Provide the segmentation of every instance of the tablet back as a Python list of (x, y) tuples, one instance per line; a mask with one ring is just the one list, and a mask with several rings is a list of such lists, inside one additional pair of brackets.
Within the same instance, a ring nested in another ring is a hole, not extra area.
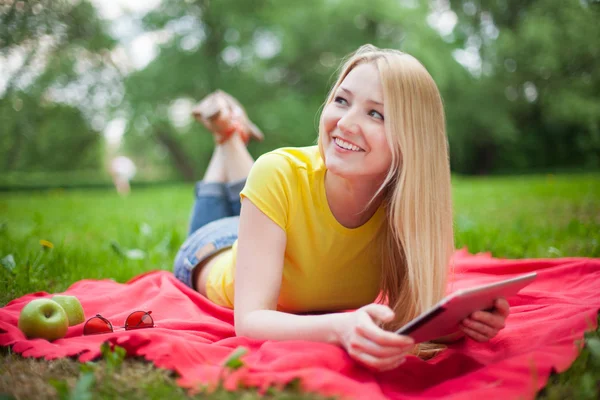
[(458, 290), (445, 298), (431, 309), (399, 329), (396, 333), (407, 335), (414, 339), (416, 343), (433, 340), (457, 332), (461, 321), (475, 311), (493, 308), (496, 299), (502, 297), (507, 298), (516, 294), (521, 289), (535, 279), (537, 273), (530, 273), (506, 280), (478, 286), (471, 288)]

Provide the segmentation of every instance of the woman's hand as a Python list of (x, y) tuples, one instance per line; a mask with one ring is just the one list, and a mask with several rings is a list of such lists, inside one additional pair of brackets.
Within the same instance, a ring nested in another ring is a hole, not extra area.
[(410, 337), (389, 332), (381, 328), (378, 323), (391, 321), (394, 317), (394, 313), (389, 307), (379, 304), (370, 304), (351, 313), (347, 313), (347, 318), (343, 319), (341, 323), (336, 330), (339, 342), (353, 359), (370, 368), (381, 371), (393, 369), (397, 367), (405, 361), (406, 354), (412, 349), (414, 342)]
[(494, 310), (490, 312), (484, 311), (478, 311), (473, 313), (462, 321), (460, 325), (461, 330), (469, 337), (479, 342), (484, 342), (488, 341), (497, 335), (499, 331), (505, 327), (505, 321), (511, 311), (507, 300), (503, 298), (496, 299)]

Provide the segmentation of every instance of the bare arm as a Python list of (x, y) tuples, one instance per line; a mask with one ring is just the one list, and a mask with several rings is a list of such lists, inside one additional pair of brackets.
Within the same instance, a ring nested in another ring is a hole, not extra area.
[(286, 243), (286, 233), (245, 197), (242, 202), (235, 281), (234, 312), (236, 334), (263, 340), (305, 340), (331, 343), (341, 345), (352, 358), (373, 369), (386, 370), (394, 368), (401, 364), (412, 347), (413, 339), (380, 329), (377, 323), (389, 321), (394, 318), (394, 313), (389, 307), (379, 304), (369, 304), (353, 312), (338, 313), (310, 316), (301, 316), (276, 311), (281, 284)]
[(286, 240), (286, 233), (249, 200), (245, 197), (242, 202), (235, 281), (234, 312), (236, 334), (266, 340), (306, 340), (339, 344), (339, 340), (335, 328), (345, 318), (343, 313), (310, 316), (301, 316), (275, 311), (280, 290)]

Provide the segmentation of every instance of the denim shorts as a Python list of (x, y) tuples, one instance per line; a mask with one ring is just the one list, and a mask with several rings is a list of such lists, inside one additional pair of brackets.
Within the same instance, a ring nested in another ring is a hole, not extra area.
[(195, 185), (195, 200), (187, 239), (180, 248), (175, 258), (174, 267), (174, 274), (177, 278), (188, 286), (194, 288), (193, 275), (194, 268), (203, 261), (215, 254), (232, 246), (238, 237), (239, 217), (241, 207), (240, 200), (240, 193), (245, 184), (245, 180), (233, 183), (207, 183), (200, 181)]

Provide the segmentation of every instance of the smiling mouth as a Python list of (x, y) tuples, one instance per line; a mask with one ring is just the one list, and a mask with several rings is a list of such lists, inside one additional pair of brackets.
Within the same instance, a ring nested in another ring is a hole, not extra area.
[(347, 142), (343, 140), (338, 137), (334, 137), (334, 143), (339, 147), (346, 150), (357, 152), (363, 152), (365, 151), (361, 148), (351, 143)]

